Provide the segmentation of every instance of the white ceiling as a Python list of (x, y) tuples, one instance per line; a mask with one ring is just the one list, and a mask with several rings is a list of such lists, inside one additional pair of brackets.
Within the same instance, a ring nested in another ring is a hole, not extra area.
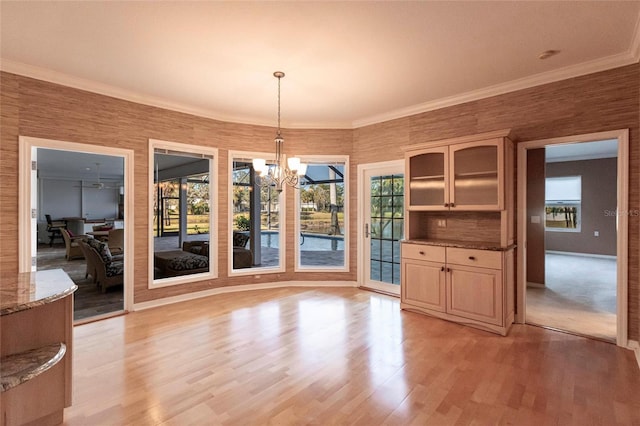
[[(640, 58), (640, 39), (638, 32), (640, 1), (444, 2), (417, 1), (361, 2), (216, 2), (0, 1), (1, 69), (127, 99), (228, 121), (275, 125), (277, 80), (271, 74), (278, 69), (287, 73), (282, 82), (282, 118), (284, 127), (351, 128), (547, 82), (637, 62)], [(537, 55), (549, 49), (561, 50), (559, 55), (540, 61)]]
[(547, 163), (553, 162), (572, 161), (607, 158), (612, 158), (617, 157), (618, 143), (617, 139), (589, 142), (563, 144), (548, 146), (545, 149), (545, 157)]
[(98, 182), (98, 163), (100, 170), (100, 177), (101, 181), (111, 181), (122, 182), (124, 174), (124, 162), (122, 157), (93, 154), (60, 150), (39, 148), (37, 151), (37, 166), (39, 177), (44, 178), (53, 178), (82, 180), (88, 182)]

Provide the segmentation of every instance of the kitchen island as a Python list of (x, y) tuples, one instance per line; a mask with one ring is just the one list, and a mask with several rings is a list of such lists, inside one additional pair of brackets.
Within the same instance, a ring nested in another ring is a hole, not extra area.
[(2, 278), (0, 293), (0, 426), (7, 426), (28, 424), (53, 425), (62, 423), (64, 408), (71, 405), (72, 389), (73, 300), (73, 292), (78, 288), (62, 269), (13, 274)]

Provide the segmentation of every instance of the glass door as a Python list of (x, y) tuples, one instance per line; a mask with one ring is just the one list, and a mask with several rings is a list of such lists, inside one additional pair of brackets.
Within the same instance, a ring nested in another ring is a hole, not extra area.
[(364, 171), (363, 177), (364, 185), (364, 209), (363, 269), (362, 286), (400, 295), (400, 273), (401, 269), (400, 240), (404, 238), (404, 174), (402, 165), (379, 168)]

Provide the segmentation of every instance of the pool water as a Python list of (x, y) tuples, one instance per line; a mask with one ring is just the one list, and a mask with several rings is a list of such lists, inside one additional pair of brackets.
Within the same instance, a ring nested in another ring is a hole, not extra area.
[[(329, 251), (344, 250), (344, 238), (342, 237), (325, 236), (309, 234), (302, 234), (300, 241), (300, 250), (307, 251)], [(279, 233), (270, 231), (272, 232), (261, 232), (261, 243), (262, 247), (274, 248), (278, 248), (279, 238)]]

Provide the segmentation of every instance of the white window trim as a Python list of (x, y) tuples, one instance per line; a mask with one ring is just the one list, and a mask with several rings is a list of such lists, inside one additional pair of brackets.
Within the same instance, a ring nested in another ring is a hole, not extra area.
[[(582, 175), (569, 175), (567, 176), (553, 176), (545, 177), (545, 230), (551, 232), (577, 233), (581, 233), (581, 218), (582, 212), (581, 208), (582, 198)], [(564, 228), (546, 227), (546, 207), (551, 205), (562, 207), (577, 207), (577, 223), (576, 228)], [(575, 181), (579, 181), (580, 188), (579, 189), (579, 199), (561, 199), (559, 198), (551, 200), (546, 199), (548, 195), (548, 189), (549, 181)]]
[[(274, 153), (255, 152), (230, 150), (228, 153), (228, 177), (228, 229), (227, 233), (229, 242), (227, 247), (228, 255), (228, 277), (243, 276), (248, 276), (260, 274), (285, 273), (286, 243), (286, 201), (287, 185), (284, 185), (283, 190), (278, 199), (279, 209), (279, 220), (280, 224), (278, 244), (280, 250), (278, 266), (255, 267), (239, 269), (233, 269), (233, 163), (235, 158), (253, 159), (254, 158), (263, 158), (269, 161), (275, 161)], [(282, 154), (282, 160), (286, 165), (286, 156)]]
[(218, 149), (209, 147), (166, 141), (153, 139), (149, 139), (149, 180), (148, 186), (149, 190), (148, 213), (149, 218), (153, 218), (154, 175), (155, 149), (165, 149), (173, 151), (202, 155), (212, 156), (214, 158), (209, 160), (209, 172), (210, 176), (209, 195), (211, 201), (210, 208), (209, 235), (209, 268), (208, 272), (158, 279), (154, 279), (154, 254), (153, 221), (149, 219), (149, 251), (148, 262), (149, 274), (148, 289), (154, 289), (218, 278), (218, 234), (216, 224), (218, 217)]
[(348, 155), (308, 155), (304, 156), (299, 156), (303, 163), (315, 162), (320, 163), (324, 162), (329, 163), (344, 162), (344, 204), (343, 208), (344, 218), (344, 266), (339, 267), (327, 266), (306, 266), (300, 265), (300, 245), (301, 225), (299, 212), (300, 210), (300, 190), (296, 189), (294, 200), (295, 228), (295, 233), (294, 242), (295, 246), (294, 265), (294, 272), (349, 272), (349, 173), (350, 164)]

